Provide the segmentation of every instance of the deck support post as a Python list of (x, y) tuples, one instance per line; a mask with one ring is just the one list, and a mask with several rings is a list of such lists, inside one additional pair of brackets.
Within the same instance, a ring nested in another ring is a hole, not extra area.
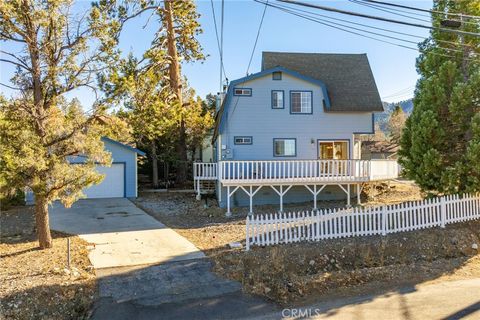
[(235, 187), (230, 193), (230, 187), (231, 186), (227, 185), (227, 209), (226, 216), (229, 217), (233, 214), (232, 213), (230, 207), (230, 198), (235, 192), (239, 187), (240, 186)]
[(347, 194), (347, 207), (350, 207), (351, 206), (350, 199), (350, 184), (347, 184), (347, 188), (346, 188), (340, 184), (336, 184)]
[(316, 211), (318, 210), (317, 205), (317, 197), (320, 192), (327, 186), (325, 185), (320, 185), (322, 186), (318, 189), (317, 190), (318, 185), (313, 185), (313, 190), (307, 185), (304, 186), (313, 194), (314, 198), (314, 205), (313, 210)]
[(249, 215), (253, 215), (253, 197), (262, 187), (263, 186), (258, 186), (258, 188), (254, 190), (253, 191), (253, 186), (250, 185), (249, 187), (249, 191), (248, 191), (242, 186), (239, 187), (249, 196), (249, 200), (250, 210), (248, 214)]
[(350, 188), (350, 184), (347, 184), (347, 207), (351, 207), (351, 199)]
[(360, 205), (361, 203), (361, 199), (360, 195), (361, 191), (361, 186), (360, 184), (356, 184), (357, 192), (357, 204)]
[(227, 186), (227, 209), (226, 216), (229, 217), (232, 215), (230, 208), (230, 186)]
[(289, 185), (284, 191), (283, 186), (284, 185), (280, 185), (279, 188), (281, 190), (277, 190), (275, 186), (271, 185), (270, 187), (279, 195), (280, 199), (280, 212), (283, 212), (283, 196), (289, 191), (292, 186), (293, 185)]
[(198, 179), (196, 180), (197, 188), (197, 193), (196, 200), (199, 200), (197, 201), (201, 200), (201, 192), (200, 187), (201, 183), (200, 185), (200, 180)]

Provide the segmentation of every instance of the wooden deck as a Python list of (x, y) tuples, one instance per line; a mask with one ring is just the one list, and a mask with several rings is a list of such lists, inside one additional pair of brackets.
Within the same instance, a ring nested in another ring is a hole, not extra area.
[[(397, 179), (399, 174), (399, 166), (395, 160), (363, 160), (351, 159), (349, 160), (283, 160), (221, 161), (217, 163), (194, 163), (194, 177), (195, 189), (199, 198), (202, 193), (202, 184), (206, 181), (215, 181), (222, 187), (227, 187), (227, 213), (230, 213), (230, 198), (236, 190), (241, 189), (249, 195), (251, 204), (253, 197), (262, 186), (271, 187), (280, 197), (280, 209), (283, 210), (283, 197), (291, 187), (301, 185), (306, 187), (314, 196), (315, 210), (317, 196), (326, 185), (338, 185), (347, 195), (347, 201), (350, 205), (350, 189), (351, 185), (357, 186), (357, 196), (360, 192), (360, 185), (365, 182)], [(249, 207), (252, 211), (252, 203)]]

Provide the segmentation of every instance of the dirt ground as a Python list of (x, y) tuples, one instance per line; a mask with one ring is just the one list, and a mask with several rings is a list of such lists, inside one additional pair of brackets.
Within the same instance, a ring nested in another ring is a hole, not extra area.
[[(95, 295), (96, 287), (94, 273), (87, 256), (88, 254), (87, 243), (77, 237), (52, 231), (53, 241), (53, 248), (39, 251), (34, 230), (34, 224), (33, 211), (31, 207), (18, 207), (0, 213), (1, 238), (0, 249), (1, 264), (0, 275), (0, 314), (2, 319), (87, 319)], [(67, 238), (71, 240), (71, 269), (67, 268)]]
[[(144, 193), (136, 201), (137, 205), (191, 241), (215, 261), (215, 271), (226, 277), (240, 281), (247, 292), (258, 294), (280, 303), (307, 302), (314, 298), (370, 293), (375, 291), (428, 281), (440, 281), (473, 277), (480, 277), (480, 256), (475, 246), (480, 247), (480, 221), (448, 226), (445, 230), (438, 228), (391, 235), (328, 240), (316, 243), (305, 243), (261, 248), (257, 247), (248, 252), (241, 249), (231, 249), (228, 243), (235, 242), (245, 243), (245, 218), (249, 208), (235, 208), (231, 218), (224, 217), (225, 209), (218, 208), (214, 199), (208, 200), (208, 206), (203, 202), (196, 201), (194, 194), (180, 193)], [(362, 199), (365, 206), (420, 200), (423, 196), (419, 189), (410, 182), (402, 181), (366, 187)], [(285, 205), (286, 211), (311, 209), (312, 203)], [(346, 203), (342, 201), (319, 202), (319, 208), (343, 207)], [(254, 208), (256, 213), (272, 213), (278, 210), (278, 206), (259, 206)]]

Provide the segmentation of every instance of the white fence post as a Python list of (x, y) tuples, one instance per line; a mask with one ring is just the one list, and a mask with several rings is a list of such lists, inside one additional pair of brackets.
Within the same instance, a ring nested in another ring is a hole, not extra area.
[(445, 228), (446, 220), (446, 203), (445, 198), (444, 196), (440, 198), (440, 202), (441, 220), (441, 228)]
[(250, 249), (250, 233), (249, 235), (250, 225), (251, 221), (250, 216), (247, 216), (246, 225), (246, 251), (249, 251)]
[(385, 236), (387, 232), (387, 210), (386, 206), (382, 206), (382, 236)]
[(251, 245), (262, 246), (267, 246), (276, 244), (354, 236), (362, 236), (375, 233), (384, 236), (390, 233), (423, 229), (440, 225), (443, 229), (447, 223), (466, 221), (480, 218), (480, 196), (464, 195), (462, 199), (457, 196), (449, 196), (439, 197), (434, 200), (427, 200), (404, 203), (400, 205), (386, 205), (365, 209), (341, 209), (319, 210), (313, 214), (302, 212), (293, 212), (271, 215), (248, 216), (246, 220), (246, 250), (250, 250)]

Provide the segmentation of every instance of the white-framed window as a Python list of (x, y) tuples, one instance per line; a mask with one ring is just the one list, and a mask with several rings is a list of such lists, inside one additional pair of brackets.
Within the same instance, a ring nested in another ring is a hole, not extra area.
[(274, 138), (273, 142), (274, 156), (277, 157), (295, 157), (296, 155), (296, 139), (294, 138)]
[(252, 96), (252, 89), (250, 88), (234, 88), (234, 96)]
[(290, 94), (290, 112), (293, 114), (311, 114), (312, 112), (312, 91), (291, 91)]
[(235, 136), (234, 139), (234, 144), (237, 145), (251, 145), (253, 143), (253, 139), (252, 136)]
[(272, 109), (283, 109), (284, 107), (284, 91), (282, 90), (272, 90)]

